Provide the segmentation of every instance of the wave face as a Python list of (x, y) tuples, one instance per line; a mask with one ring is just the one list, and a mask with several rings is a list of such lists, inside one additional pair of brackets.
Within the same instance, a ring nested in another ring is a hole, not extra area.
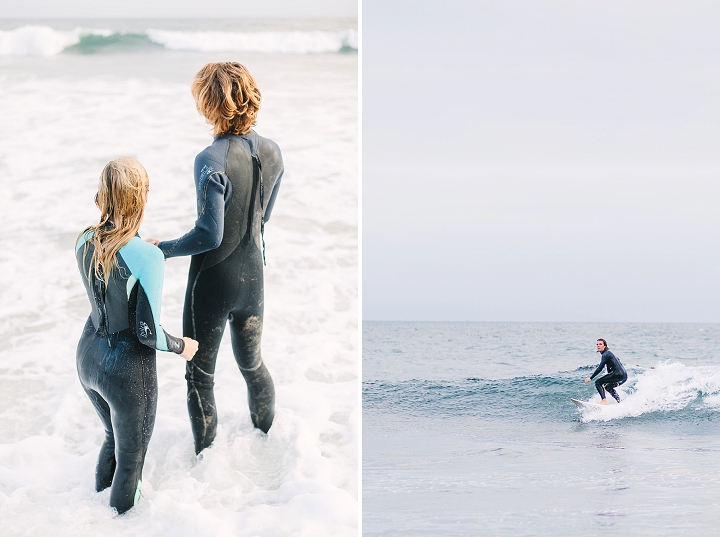
[(612, 404), (600, 410), (579, 411), (567, 398), (572, 397), (584, 400), (592, 393), (591, 402), (600, 403), (599, 394), (578, 380), (591, 368), (585, 367), (569, 372), (560, 372), (552, 376), (531, 376), (508, 379), (489, 379), (471, 378), (441, 381), (422, 379), (395, 381), (363, 381), (363, 405), (365, 411), (394, 411), (421, 417), (440, 416), (449, 418), (462, 416), (479, 418), (524, 419), (531, 415), (538, 419), (566, 421), (579, 414), (582, 422), (644, 417), (653, 420), (680, 419), (716, 414), (720, 409), (720, 366), (689, 366), (679, 363), (663, 362), (652, 368), (640, 370), (629, 368), (629, 380), (617, 390), (623, 400), (621, 405)]
[(163, 46), (151, 40), (147, 34), (143, 33), (124, 33), (114, 32), (109, 34), (95, 33), (89, 33), (81, 34), (77, 42), (70, 46), (65, 48), (63, 52), (70, 52), (84, 54), (91, 54), (107, 52), (117, 52), (138, 51), (156, 49), (162, 49)]
[(197, 52), (246, 52), (292, 54), (314, 54), (358, 51), (358, 32), (353, 29), (338, 31), (249, 32), (191, 31), (179, 31), (148, 29), (143, 32), (119, 32), (107, 30), (79, 28), (69, 31), (59, 31), (47, 26), (25, 26), (12, 30), (0, 32), (0, 56), (53, 56), (64, 52), (86, 54), (141, 51), (156, 49)]

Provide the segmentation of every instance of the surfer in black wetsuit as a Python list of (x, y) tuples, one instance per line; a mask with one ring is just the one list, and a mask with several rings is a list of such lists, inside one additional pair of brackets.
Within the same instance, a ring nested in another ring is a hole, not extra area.
[(607, 342), (603, 339), (598, 339), (596, 343), (597, 345), (597, 352), (601, 352), (601, 362), (591, 376), (585, 379), (585, 383), (588, 383), (606, 367), (607, 369), (607, 374), (600, 377), (595, 381), (596, 388), (601, 397), (601, 404), (607, 404), (605, 391), (609, 392), (619, 404), (620, 398), (614, 388), (624, 383), (627, 379), (627, 374), (622, 364), (607, 346)]
[(102, 172), (96, 200), (102, 215), (99, 225), (87, 227), (76, 242), (76, 259), (91, 306), (91, 311), (77, 348), (76, 360), (79, 379), (105, 428), (105, 437), (96, 466), (96, 488), (98, 492), (111, 486), (109, 505), (121, 514), (133, 507), (140, 497), (142, 470), (156, 415), (157, 395), (156, 350), (174, 352), (189, 361), (197, 349), (197, 343), (189, 338), (176, 338), (165, 332), (159, 322), (163, 279), (164, 261), (161, 251), (138, 237), (137, 232), (143, 217), (148, 189), (148, 176), (141, 164), (131, 157), (122, 157), (109, 163)]
[(214, 128), (215, 141), (195, 158), (195, 179), (198, 217), (193, 229), (180, 238), (166, 241), (148, 240), (159, 246), (166, 258), (191, 255), (191, 259), (183, 315), (183, 334), (199, 341), (199, 351), (187, 366), (187, 402), (196, 453), (211, 445), (217, 433), (217, 412), (213, 389), (217, 355), (225, 328), (229, 326), (234, 357), (246, 383), (251, 420), (254, 426), (267, 433), (274, 419), (275, 394), (273, 381), (262, 359), (260, 346), (263, 326), (264, 294), (263, 278), (264, 254), (263, 225), (269, 220), (284, 170), (281, 154), (276, 143), (253, 132), (260, 103), (260, 93), (252, 76), (241, 64), (233, 62), (210, 63), (199, 71), (192, 84), (192, 92), (198, 110)]

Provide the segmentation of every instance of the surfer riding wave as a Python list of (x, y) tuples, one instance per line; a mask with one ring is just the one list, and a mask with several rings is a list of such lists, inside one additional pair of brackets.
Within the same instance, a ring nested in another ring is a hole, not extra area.
[(591, 376), (585, 379), (585, 383), (588, 383), (606, 367), (608, 373), (600, 377), (595, 382), (596, 388), (601, 397), (601, 404), (608, 405), (605, 392), (609, 392), (617, 402), (620, 403), (620, 398), (614, 388), (624, 383), (627, 379), (627, 374), (625, 369), (622, 364), (614, 354), (608, 349), (607, 342), (603, 339), (598, 339), (596, 343), (597, 345), (597, 352), (601, 352), (601, 361)]

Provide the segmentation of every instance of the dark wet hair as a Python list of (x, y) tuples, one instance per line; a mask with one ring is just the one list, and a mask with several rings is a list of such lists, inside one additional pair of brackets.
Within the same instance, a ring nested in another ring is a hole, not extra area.
[(607, 343), (605, 339), (600, 338), (596, 340), (599, 342), (603, 342), (604, 346), (607, 348), (609, 348)]

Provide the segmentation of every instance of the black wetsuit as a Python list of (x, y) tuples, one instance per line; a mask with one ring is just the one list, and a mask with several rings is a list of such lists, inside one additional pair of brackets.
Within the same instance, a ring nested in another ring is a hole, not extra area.
[(144, 458), (154, 425), (157, 400), (156, 349), (181, 354), (184, 349), (184, 341), (167, 334), (159, 324), (164, 262), (161, 251), (136, 236), (117, 253), (118, 268), (114, 270), (107, 284), (97, 279), (89, 267), (94, 248), (85, 233), (77, 242), (76, 258), (92, 309), (79, 342), (76, 356), (79, 379), (105, 427), (105, 440), (101, 448), (96, 470), (96, 490), (100, 491), (111, 486), (110, 505), (122, 513), (134, 506), (139, 499)]
[(627, 379), (627, 374), (622, 364), (608, 348), (602, 353), (601, 362), (590, 377), (592, 379), (601, 372), (604, 367), (607, 367), (607, 374), (600, 377), (595, 381), (596, 388), (602, 399), (605, 399), (605, 390), (607, 390), (619, 404), (620, 398), (614, 388), (624, 383)]
[(250, 413), (253, 424), (267, 433), (274, 418), (274, 387), (272, 379), (262, 360), (260, 347), (263, 324), (264, 291), (263, 286), (264, 247), (263, 234), (264, 224), (270, 217), (283, 172), (281, 153), (275, 143), (251, 131), (245, 135), (225, 135), (215, 138), (214, 142), (197, 156), (195, 163), (195, 176), (198, 218), (193, 229), (179, 239), (159, 243), (166, 257), (192, 255), (183, 314), (183, 334), (198, 341), (199, 347), (192, 361), (187, 364), (186, 378), (188, 388), (187, 403), (197, 454), (216, 438), (217, 414), (213, 390), (215, 366), (219, 347), (228, 320), (235, 359), (247, 384)]

